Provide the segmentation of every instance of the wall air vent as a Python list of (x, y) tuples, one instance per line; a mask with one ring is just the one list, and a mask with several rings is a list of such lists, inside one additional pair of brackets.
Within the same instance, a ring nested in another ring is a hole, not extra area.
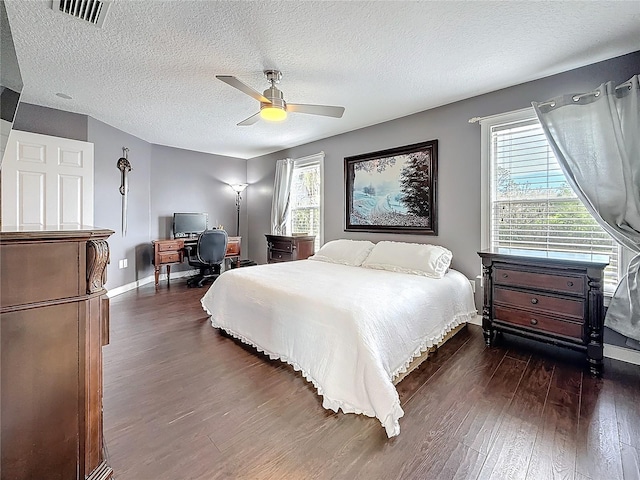
[(59, 12), (70, 15), (78, 19), (86, 21), (101, 28), (103, 24), (111, 3), (111, 1), (101, 0), (52, 0), (52, 9)]

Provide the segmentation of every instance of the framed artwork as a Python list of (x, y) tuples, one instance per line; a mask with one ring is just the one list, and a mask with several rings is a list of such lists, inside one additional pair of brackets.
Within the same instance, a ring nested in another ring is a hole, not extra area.
[(356, 231), (437, 235), (437, 207), (436, 203), (437, 169), (437, 139), (426, 142), (344, 158), (345, 178), (346, 231)]

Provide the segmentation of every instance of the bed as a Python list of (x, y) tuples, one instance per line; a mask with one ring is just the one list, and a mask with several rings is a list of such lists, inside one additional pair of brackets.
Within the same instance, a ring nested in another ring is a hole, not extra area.
[(315, 386), (325, 409), (361, 414), (378, 418), (390, 438), (400, 433), (399, 420), (404, 414), (394, 383), (410, 370), (424, 354), (439, 344), (453, 331), (470, 320), (476, 314), (471, 286), (467, 278), (456, 270), (446, 267), (435, 278), (415, 273), (415, 257), (411, 257), (409, 268), (393, 266), (379, 269), (374, 262), (367, 263), (374, 253), (372, 243), (366, 254), (346, 259), (323, 257), (323, 249), (308, 260), (247, 267), (224, 272), (209, 289), (201, 300), (203, 308), (210, 316), (212, 325), (269, 356), (290, 364)]

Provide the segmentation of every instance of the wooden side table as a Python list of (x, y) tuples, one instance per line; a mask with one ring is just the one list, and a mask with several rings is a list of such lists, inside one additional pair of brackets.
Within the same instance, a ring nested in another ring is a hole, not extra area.
[(505, 332), (585, 352), (591, 374), (600, 375), (603, 361), (603, 324), (604, 310), (602, 286), (603, 270), (609, 262), (608, 256), (599, 255), (573, 254), (564, 252), (530, 251), (507, 249), (495, 249), (478, 252), (482, 259), (484, 291), (483, 326), (486, 343), (491, 346), (497, 333)]
[(267, 244), (267, 257), (268, 263), (274, 263), (307, 259), (310, 256), (314, 254), (314, 248), (315, 236), (290, 236), (272, 235), (266, 234)]

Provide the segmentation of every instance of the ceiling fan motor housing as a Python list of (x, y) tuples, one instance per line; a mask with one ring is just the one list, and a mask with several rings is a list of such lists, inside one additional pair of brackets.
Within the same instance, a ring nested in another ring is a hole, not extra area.
[(266, 107), (286, 109), (286, 103), (284, 99), (281, 91), (274, 86), (272, 86), (264, 91), (263, 94), (271, 103), (261, 102), (261, 109)]

